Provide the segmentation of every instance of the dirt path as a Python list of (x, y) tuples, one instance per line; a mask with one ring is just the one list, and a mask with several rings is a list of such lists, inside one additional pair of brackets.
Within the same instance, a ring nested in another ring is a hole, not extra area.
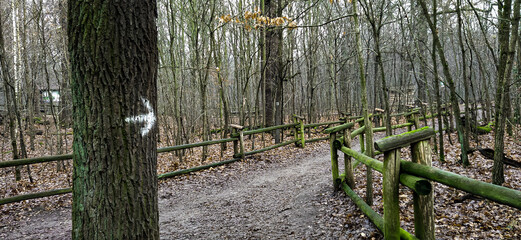
[[(346, 238), (352, 234), (346, 234), (347, 227), (342, 219), (350, 207), (345, 205), (345, 197), (332, 193), (329, 149), (326, 143), (312, 149), (294, 149), (290, 157), (275, 155), (277, 150), (262, 159), (251, 159), (213, 170), (202, 172), (172, 180), (161, 182), (159, 189), (160, 223), (161, 239), (167, 239), (289, 239)], [(70, 239), (70, 209), (60, 209), (53, 211), (43, 211), (16, 225), (0, 228), (0, 239)], [(365, 229), (370, 232), (375, 230)]]

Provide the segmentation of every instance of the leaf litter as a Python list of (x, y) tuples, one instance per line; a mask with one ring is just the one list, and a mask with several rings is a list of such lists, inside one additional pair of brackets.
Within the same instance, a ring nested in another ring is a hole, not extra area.
[[(235, 163), (160, 181), (159, 196), (160, 200), (161, 236), (165, 238), (184, 238), (208, 236), (208, 231), (233, 238), (294, 238), (313, 239), (322, 238), (345, 239), (383, 239), (382, 235), (343, 192), (333, 192), (330, 177), (329, 148), (326, 142), (308, 144), (304, 150), (290, 146), (256, 155)], [(455, 202), (467, 193), (435, 183), (434, 187), (436, 239), (521, 239), (521, 211), (483, 199), (471, 199)], [(41, 238), (65, 239), (70, 238), (70, 220), (71, 194), (31, 200), (0, 206), (0, 239)], [(56, 171), (56, 163), (37, 164), (30, 166), (35, 183), (28, 182), (25, 167), (22, 170), (24, 180), (15, 182), (13, 169), (0, 169), (0, 196), (4, 197), (71, 186), (71, 163), (66, 161), (64, 170)], [(490, 183), (493, 161), (484, 158), (477, 151), (469, 156), (471, 166), (464, 169), (458, 161), (460, 151), (457, 145), (445, 145), (446, 163), (440, 163), (435, 155), (432, 166)], [(220, 144), (208, 148), (209, 155), (205, 161), (201, 161), (202, 148), (187, 150), (181, 162), (175, 153), (158, 154), (158, 174), (229, 159), (233, 154), (233, 146), (229, 144), (221, 156)], [(411, 189), (400, 187), (401, 227), (414, 234), (414, 221)], [(505, 186), (521, 191), (521, 170), (505, 165)], [(517, 137), (505, 137), (505, 153), (514, 160), (521, 161), (521, 143)], [(383, 214), (381, 181), (383, 176), (374, 171), (374, 208), (379, 214)], [(361, 197), (365, 197), (365, 167), (359, 166), (355, 172), (356, 186), (355, 190)], [(480, 147), (493, 148), (493, 134), (479, 136)], [(172, 205), (175, 200), (183, 200), (208, 195), (204, 201), (192, 203), (180, 202), (187, 206)], [(259, 183), (247, 182), (249, 187), (239, 184), (256, 175), (265, 176)], [(269, 145), (272, 140), (267, 134), (263, 143), (258, 136), (255, 141), (256, 149), (264, 144)], [(176, 209), (196, 212), (192, 215), (179, 215)], [(282, 169), (283, 173), (274, 179), (270, 179), (271, 173)], [(290, 168), (302, 163), (311, 163), (307, 168)], [(411, 159), (407, 149), (403, 148), (402, 158)], [(227, 191), (226, 198), (218, 198), (220, 191)], [(251, 148), (251, 139), (247, 139), (247, 149)], [(171, 218), (174, 213), (185, 219)], [(40, 150), (32, 155), (42, 155)], [(72, 141), (71, 136), (67, 136), (67, 141)], [(239, 189), (248, 194), (241, 195)], [(222, 211), (211, 212), (212, 208)], [(161, 214), (170, 211), (170, 215)], [(305, 192), (312, 192), (304, 197)], [(453, 133), (452, 140), (457, 139)], [(185, 223), (180, 225), (175, 222)]]

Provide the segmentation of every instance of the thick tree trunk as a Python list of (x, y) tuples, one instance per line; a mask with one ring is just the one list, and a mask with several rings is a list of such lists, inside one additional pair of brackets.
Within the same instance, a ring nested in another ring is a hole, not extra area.
[(158, 59), (155, 1), (128, 1), (116, 2), (110, 1), (98, 2), (70, 1), (69, 6), (69, 24), (68, 31), (71, 68), (74, 122), (74, 153), (72, 231), (72, 239), (159, 239), (157, 185), (157, 155), (156, 151), (157, 131), (155, 124), (155, 114), (157, 98), (156, 82)]

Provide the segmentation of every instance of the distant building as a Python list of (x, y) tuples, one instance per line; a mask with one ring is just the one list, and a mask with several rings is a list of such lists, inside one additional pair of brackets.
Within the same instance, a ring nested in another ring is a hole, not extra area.
[(52, 113), (51, 108), (52, 105), (56, 108), (60, 106), (60, 89), (56, 88), (57, 89), (40, 89), (39, 93), (40, 95), (40, 99), (39, 108), (40, 112), (48, 113), (48, 114)]

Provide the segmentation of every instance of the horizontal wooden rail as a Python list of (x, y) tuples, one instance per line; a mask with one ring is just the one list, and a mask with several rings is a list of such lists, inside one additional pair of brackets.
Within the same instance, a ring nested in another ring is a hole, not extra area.
[(361, 134), (365, 132), (365, 126), (363, 126), (355, 130), (351, 133), (351, 138), (357, 137), (356, 136)]
[[(64, 160), (69, 160), (73, 158), (73, 154), (64, 154), (66, 155), (46, 156), (33, 158), (19, 159), (0, 162), (0, 168), (4, 168), (25, 165), (41, 163)], [(156, 153), (162, 153), (191, 148), (212, 145), (222, 143), (231, 142), (238, 139), (236, 138), (226, 138), (228, 139), (223, 139), (207, 141), (196, 143), (186, 144), (168, 147), (158, 148)]]
[(351, 122), (347, 123), (340, 125), (328, 128), (324, 130), (324, 133), (328, 134), (341, 131), (354, 127), (354, 122)]
[[(415, 125), (412, 123), (402, 123), (404, 124), (392, 125), (392, 129), (396, 129), (410, 126)], [(386, 131), (386, 127), (379, 127), (377, 128), (373, 128), (373, 132), (384, 132)]]
[[(269, 127), (252, 130), (244, 131), (243, 132), (244, 135), (249, 135), (261, 133), (279, 129), (295, 127), (296, 126), (300, 124), (296, 123), (293, 123), (291, 124), (280, 125)], [(231, 136), (233, 137), (238, 136), (238, 132), (237, 134)]]
[(174, 151), (179, 150), (192, 148), (211, 145), (222, 143), (232, 142), (233, 141), (238, 140), (238, 138), (226, 138), (228, 139), (223, 139), (207, 141), (196, 143), (186, 144), (174, 146), (159, 148), (157, 149), (157, 153), (161, 153)]
[(389, 150), (408, 146), (412, 143), (431, 138), (434, 134), (434, 129), (429, 127), (425, 127), (416, 130), (400, 134), (386, 137), (375, 142), (374, 145), (375, 149), (384, 152)]
[(304, 128), (312, 128), (321, 126), (325, 126), (329, 125), (338, 124), (344, 123), (344, 121), (332, 121), (330, 122), (318, 123), (304, 124)]
[[(429, 194), (432, 190), (432, 186), (430, 182), (426, 179), (408, 174), (402, 173), (400, 176), (400, 183), (408, 187), (420, 195), (425, 195)], [(342, 146), (339, 150), (346, 154), (350, 156), (383, 174), (383, 163), (375, 159), (369, 157), (361, 153), (346, 147)]]
[(300, 141), (299, 139), (296, 139), (288, 141), (285, 142), (270, 146), (265, 148), (252, 151), (248, 152), (244, 152), (245, 156), (251, 155), (262, 152), (266, 151), (280, 147), (288, 145)]
[(329, 137), (322, 137), (322, 138), (306, 139), (305, 142), (308, 143), (322, 141), (329, 140)]
[(47, 156), (32, 158), (19, 159), (0, 162), (0, 168), (4, 168), (17, 166), (26, 165), (32, 164), (49, 162), (63, 160), (68, 160), (73, 158), (73, 154), (64, 154), (66, 155)]
[(450, 172), (439, 169), (434, 167), (430, 167), (402, 160), (400, 164), (400, 169), (405, 172), (413, 175), (420, 176), (445, 185), (459, 189), (466, 192), (486, 198), (490, 200), (516, 208), (521, 210), (521, 191), (516, 190), (473, 179)]
[(70, 193), (72, 192), (72, 188), (66, 188), (64, 189), (59, 189), (42, 192), (21, 195), (0, 199), (0, 206), (5, 204), (27, 200), (38, 198), (48, 197), (49, 196), (60, 195)]
[[(384, 219), (377, 213), (361, 198), (344, 182), (342, 182), (342, 187), (344, 191), (362, 211), (376, 226), (382, 233), (384, 230)], [(401, 228), (400, 229), (400, 239), (418, 239), (413, 235)]]

